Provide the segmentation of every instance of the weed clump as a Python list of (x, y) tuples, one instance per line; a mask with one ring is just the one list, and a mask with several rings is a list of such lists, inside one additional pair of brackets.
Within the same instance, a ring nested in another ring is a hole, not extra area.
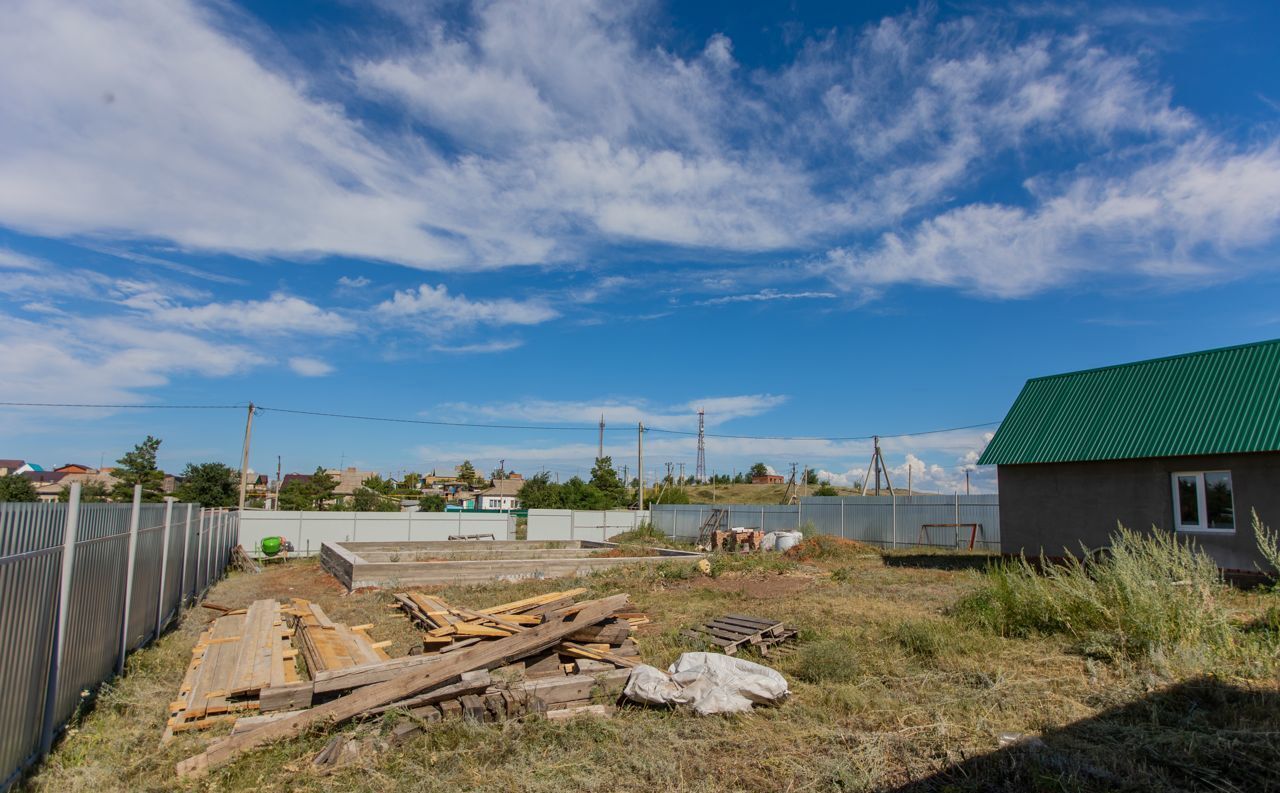
[(784, 552), (784, 556), (790, 559), (807, 562), (812, 561), (837, 562), (848, 561), (858, 557), (873, 556), (879, 553), (875, 548), (863, 543), (823, 534), (814, 534)]
[(1088, 655), (1136, 659), (1175, 656), (1220, 649), (1229, 644), (1231, 630), (1226, 609), (1221, 603), (1226, 587), (1213, 560), (1203, 552), (1163, 531), (1143, 535), (1120, 526), (1108, 552), (1080, 560), (1070, 555), (1063, 563), (1037, 568), (1024, 558), (990, 567), (983, 586), (957, 603), (954, 615), (1005, 636), (1067, 635)]
[(813, 683), (844, 683), (853, 681), (858, 678), (859, 669), (856, 654), (848, 641), (832, 638), (803, 643), (795, 657), (794, 674), (797, 679)]
[(778, 575), (793, 571), (797, 567), (796, 563), (783, 555), (768, 553), (713, 553), (708, 558), (712, 577), (718, 577), (727, 573), (748, 574), (774, 574)]
[(894, 627), (891, 634), (894, 641), (911, 654), (924, 659), (934, 659), (949, 653), (967, 649), (968, 645), (962, 632), (952, 623), (936, 619), (920, 619), (901, 622)]

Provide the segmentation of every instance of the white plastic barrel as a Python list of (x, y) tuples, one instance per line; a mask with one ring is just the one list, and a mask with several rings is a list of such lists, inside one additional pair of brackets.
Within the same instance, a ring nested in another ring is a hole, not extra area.
[(798, 544), (803, 540), (803, 534), (798, 531), (788, 531), (786, 532), (778, 532), (774, 547), (777, 551), (784, 552)]

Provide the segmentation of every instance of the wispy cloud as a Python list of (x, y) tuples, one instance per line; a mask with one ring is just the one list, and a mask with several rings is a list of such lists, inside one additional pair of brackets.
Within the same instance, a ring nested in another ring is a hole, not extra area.
[(633, 426), (642, 421), (648, 426), (669, 429), (695, 429), (698, 409), (704, 409), (707, 426), (716, 426), (735, 419), (761, 415), (785, 403), (788, 397), (781, 395), (755, 394), (699, 398), (675, 405), (655, 405), (644, 399), (622, 397), (583, 401), (566, 401), (534, 399), (485, 404), (453, 403), (441, 405), (441, 409), (458, 415), (491, 419), (505, 418), (538, 423), (571, 423), (594, 424), (603, 415), (608, 424)]
[(416, 289), (399, 291), (390, 299), (378, 305), (377, 315), (388, 318), (417, 320), (426, 327), (450, 329), (478, 324), (493, 325), (536, 325), (558, 317), (560, 313), (538, 300), (519, 301), (507, 298), (492, 300), (472, 300), (463, 295), (452, 296), (445, 285), (433, 286), (424, 284)]
[(300, 376), (309, 377), (320, 377), (328, 375), (335, 371), (335, 367), (323, 360), (309, 357), (291, 357), (288, 362), (290, 369)]
[(437, 344), (431, 346), (431, 351), (454, 354), (476, 354), (495, 353), (509, 351), (523, 346), (523, 340), (517, 339), (502, 339), (487, 342), (455, 345)]
[(700, 301), (699, 305), (710, 306), (746, 302), (765, 302), (783, 300), (818, 299), (830, 299), (838, 297), (837, 293), (825, 291), (781, 292), (773, 289), (764, 289), (759, 292), (753, 293), (723, 296)]
[(154, 293), (148, 293), (130, 298), (127, 304), (144, 310), (153, 320), (166, 324), (204, 330), (217, 330), (237, 334), (266, 333), (270, 334), (309, 333), (324, 335), (341, 335), (352, 332), (356, 327), (353, 321), (335, 312), (322, 309), (306, 300), (281, 293), (272, 294), (266, 301), (234, 301), (193, 306), (177, 305)]

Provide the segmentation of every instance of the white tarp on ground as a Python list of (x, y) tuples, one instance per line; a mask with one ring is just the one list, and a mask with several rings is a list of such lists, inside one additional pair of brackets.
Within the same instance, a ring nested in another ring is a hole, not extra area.
[(699, 715), (749, 711), (754, 704), (779, 704), (789, 695), (788, 685), (782, 674), (762, 665), (719, 653), (693, 652), (683, 654), (669, 669), (669, 675), (652, 666), (642, 665), (633, 668), (623, 694), (635, 702), (656, 705), (688, 705)]

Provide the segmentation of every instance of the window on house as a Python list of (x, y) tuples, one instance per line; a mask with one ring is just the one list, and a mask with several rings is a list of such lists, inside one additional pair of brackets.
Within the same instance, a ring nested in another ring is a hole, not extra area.
[(1230, 471), (1209, 471), (1205, 472), (1179, 472), (1172, 475), (1174, 513), (1176, 529), (1183, 531), (1235, 531), (1232, 481)]

